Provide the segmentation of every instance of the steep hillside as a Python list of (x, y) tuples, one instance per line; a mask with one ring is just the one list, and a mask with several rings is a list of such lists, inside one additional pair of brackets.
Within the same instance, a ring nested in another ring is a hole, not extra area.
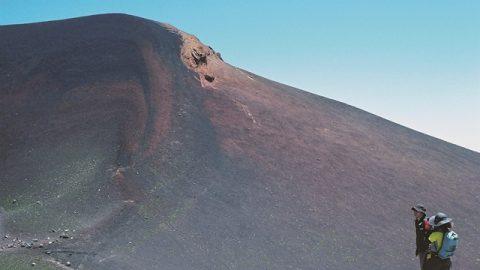
[(123, 14), (108, 14), (51, 22), (0, 27), (0, 233), (7, 236), (0, 240), (0, 265), (12, 269), (30, 269), (33, 261), (39, 269), (387, 269), (416, 269), (413, 225), (410, 206), (421, 201), (432, 211), (442, 210), (452, 216), (462, 240), (454, 262), (455, 269), (476, 269), (480, 267), (480, 254), (477, 245), (480, 241), (480, 154), (428, 136), (342, 103), (271, 81), (225, 63), (219, 54), (190, 35), (165, 24)]

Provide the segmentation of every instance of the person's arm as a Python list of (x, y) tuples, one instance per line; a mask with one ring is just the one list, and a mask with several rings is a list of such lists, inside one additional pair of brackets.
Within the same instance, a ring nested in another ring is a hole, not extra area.
[(435, 242), (431, 242), (429, 247), (429, 251), (432, 253), (437, 253), (438, 251), (438, 241), (433, 241)]
[(418, 256), (419, 254), (419, 243), (418, 239), (419, 237), (417, 225), (417, 221), (415, 220), (414, 219), (414, 224), (416, 235), (416, 245), (415, 256)]
[(422, 249), (424, 241), (424, 236), (423, 232), (420, 227), (419, 222), (418, 220), (414, 220), (414, 225), (416, 233), (416, 245), (415, 256), (418, 256), (420, 252)]

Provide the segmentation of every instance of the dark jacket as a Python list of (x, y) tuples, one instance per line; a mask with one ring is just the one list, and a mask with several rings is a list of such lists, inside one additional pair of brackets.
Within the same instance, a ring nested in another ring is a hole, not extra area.
[(428, 238), (429, 232), (425, 227), (426, 218), (425, 214), (420, 220), (414, 220), (414, 222), (416, 230), (416, 254), (417, 256), (420, 252), (424, 252), (428, 250), (429, 246)]

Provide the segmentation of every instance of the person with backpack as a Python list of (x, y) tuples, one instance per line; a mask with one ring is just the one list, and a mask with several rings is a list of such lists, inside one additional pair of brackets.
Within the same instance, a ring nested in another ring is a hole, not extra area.
[(437, 214), (429, 218), (428, 222), (434, 228), (428, 238), (429, 242), (429, 247), (424, 267), (425, 270), (449, 270), (452, 264), (451, 259), (455, 251), (458, 244), (458, 236), (452, 229), (453, 226), (452, 219), (443, 213), (437, 213)]
[(422, 204), (418, 204), (411, 208), (415, 217), (414, 222), (416, 232), (416, 248), (415, 255), (419, 257), (420, 265), (420, 270), (424, 270), (424, 265), (429, 245), (428, 241), (428, 237), (430, 226), (426, 217), (426, 209)]

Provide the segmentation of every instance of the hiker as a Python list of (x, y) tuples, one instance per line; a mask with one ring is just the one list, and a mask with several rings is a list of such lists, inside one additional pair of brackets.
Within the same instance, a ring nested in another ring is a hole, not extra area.
[(458, 236), (452, 229), (453, 226), (452, 219), (443, 213), (438, 213), (434, 216), (430, 217), (428, 221), (432, 228), (432, 233), (428, 236), (429, 243), (429, 247), (424, 266), (424, 270), (449, 270), (451, 267), (451, 259), (456, 249), (458, 242)]
[(411, 208), (415, 218), (414, 222), (416, 231), (416, 248), (415, 255), (419, 257), (420, 269), (423, 270), (424, 268), (424, 264), (429, 244), (427, 239), (430, 227), (428, 223), (428, 219), (426, 217), (426, 209), (422, 204), (418, 204)]

